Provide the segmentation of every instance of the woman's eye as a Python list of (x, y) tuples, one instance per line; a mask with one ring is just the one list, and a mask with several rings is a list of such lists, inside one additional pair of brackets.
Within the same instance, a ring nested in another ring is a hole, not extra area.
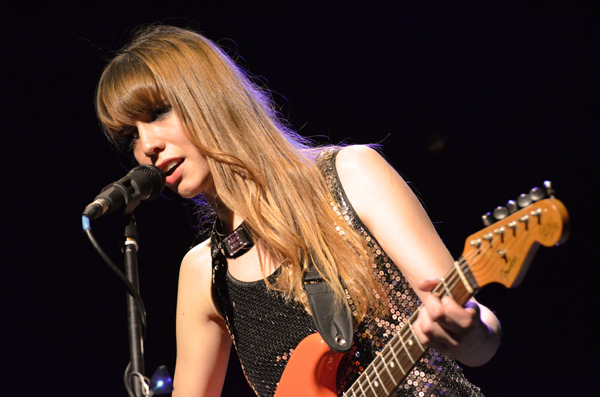
[(173, 108), (169, 106), (165, 106), (167, 107), (159, 108), (154, 110), (150, 113), (152, 122), (153, 121), (159, 121), (165, 118), (169, 115)]
[(139, 133), (136, 127), (128, 136), (129, 144), (129, 150), (132, 151), (133, 151), (134, 148), (136, 143), (139, 138)]
[(135, 128), (128, 129), (120, 134), (118, 141), (118, 146), (121, 151), (129, 154), (133, 152), (136, 143), (139, 138), (139, 134), (137, 128), (133, 127)]

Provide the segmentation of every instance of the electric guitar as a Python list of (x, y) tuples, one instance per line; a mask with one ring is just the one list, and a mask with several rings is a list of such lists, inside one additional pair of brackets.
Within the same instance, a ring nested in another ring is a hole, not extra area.
[[(517, 203), (511, 200), (506, 207), (498, 207), (494, 212), (496, 222), (491, 224), (492, 213), (484, 214), (484, 223), (490, 225), (467, 238), (461, 257), (433, 292), (441, 296), (450, 296), (460, 304), (465, 304), (481, 287), (495, 282), (510, 288), (519, 286), (539, 245), (551, 246), (563, 243), (568, 238), (568, 213), (564, 205), (553, 197), (550, 183), (546, 182), (547, 191), (551, 198), (545, 198), (546, 192), (534, 187), (530, 194), (520, 196)], [(305, 338), (295, 349), (285, 369), (274, 397), (328, 397), (337, 396), (336, 385), (336, 371), (343, 354), (332, 352), (319, 334), (315, 333)], [(418, 340), (412, 331), (412, 324), (417, 319), (418, 309), (401, 329), (387, 344), (344, 394), (345, 397), (364, 396), (390, 396), (427, 350)]]

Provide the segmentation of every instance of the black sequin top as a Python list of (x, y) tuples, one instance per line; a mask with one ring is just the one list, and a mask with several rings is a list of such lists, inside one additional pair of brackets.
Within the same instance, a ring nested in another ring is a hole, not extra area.
[[(217, 303), (224, 317), (247, 380), (258, 396), (273, 396), (286, 364), (294, 349), (303, 338), (317, 331), (311, 317), (301, 306), (285, 300), (280, 293), (268, 290), (263, 280), (252, 282), (242, 282), (233, 278), (227, 270), (225, 257), (216, 247), (215, 235), (211, 239), (213, 270), (213, 281)], [(333, 209), (365, 238), (375, 257), (375, 262), (372, 266), (376, 278), (387, 291), (395, 291), (388, 294), (389, 316), (385, 318), (367, 317), (356, 329), (351, 351), (345, 354), (339, 365), (337, 375), (337, 386), (339, 396), (348, 388), (386, 343), (405, 323), (419, 305), (419, 300), (399, 270), (382, 249), (352, 208), (340, 183), (335, 166), (336, 151), (327, 151), (321, 157), (318, 163), (337, 202), (333, 204)], [(415, 366), (393, 395), (398, 396), (483, 396), (479, 388), (473, 385), (465, 378), (461, 369), (454, 360), (430, 349)], [(278, 274), (277, 270), (270, 278), (275, 279)]]

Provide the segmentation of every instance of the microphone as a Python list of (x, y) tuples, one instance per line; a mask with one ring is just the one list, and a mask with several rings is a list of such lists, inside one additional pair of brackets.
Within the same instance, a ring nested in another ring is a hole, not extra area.
[(164, 172), (158, 167), (151, 165), (138, 165), (130, 171), (121, 179), (106, 186), (93, 202), (88, 205), (83, 212), (83, 216), (91, 220), (125, 207), (124, 213), (129, 214), (144, 200), (152, 200), (159, 196), (164, 189), (166, 182), (166, 178)]

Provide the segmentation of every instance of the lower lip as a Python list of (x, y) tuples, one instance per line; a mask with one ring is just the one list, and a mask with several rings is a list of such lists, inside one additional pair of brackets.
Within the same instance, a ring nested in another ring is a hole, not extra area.
[(173, 185), (180, 179), (183, 168), (182, 169), (183, 162), (177, 166), (173, 173), (166, 177), (166, 184), (169, 185)]

